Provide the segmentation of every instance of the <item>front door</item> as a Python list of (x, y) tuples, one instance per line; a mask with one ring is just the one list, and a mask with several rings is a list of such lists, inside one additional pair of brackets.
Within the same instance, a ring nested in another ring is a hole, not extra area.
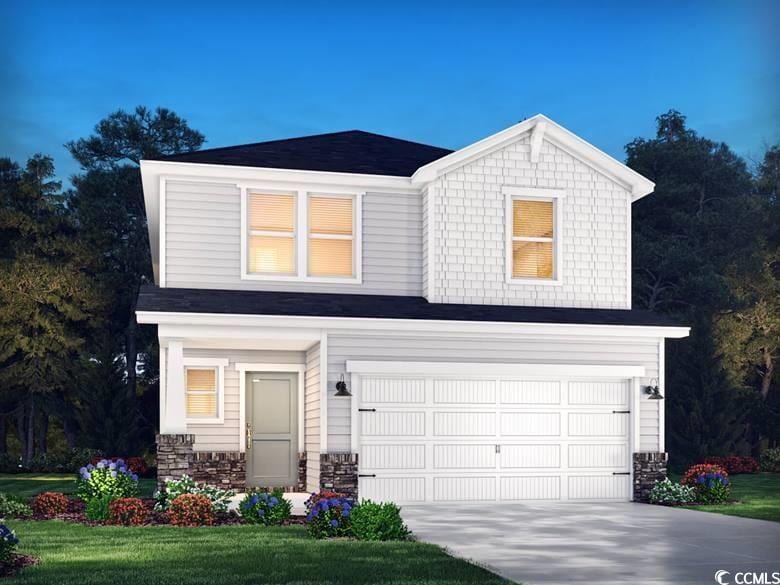
[(297, 390), (298, 382), (296, 373), (248, 373), (246, 384), (247, 391), (246, 444), (247, 481), (249, 486), (288, 486), (297, 484)]

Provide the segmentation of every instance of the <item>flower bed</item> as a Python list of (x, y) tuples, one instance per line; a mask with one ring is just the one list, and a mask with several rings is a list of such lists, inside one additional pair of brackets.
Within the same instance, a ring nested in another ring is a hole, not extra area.
[(746, 474), (759, 473), (759, 463), (755, 458), (748, 456), (742, 456), (732, 455), (725, 457), (708, 457), (704, 459), (703, 464), (715, 465), (721, 467), (727, 471), (729, 475)]
[(681, 481), (681, 484), (694, 488), (696, 503), (705, 504), (717, 504), (724, 503), (729, 499), (731, 491), (730, 481), (728, 477), (728, 472), (720, 466), (711, 464), (699, 464), (691, 467), (686, 471)]

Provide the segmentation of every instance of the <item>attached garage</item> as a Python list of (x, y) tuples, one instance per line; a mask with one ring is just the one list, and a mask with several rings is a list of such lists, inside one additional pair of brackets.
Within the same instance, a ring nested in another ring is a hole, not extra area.
[(467, 363), (347, 362), (353, 387), (352, 416), (352, 448), (358, 455), (360, 497), (405, 504), (468, 501), (629, 501), (632, 493), (631, 462), (638, 435), (635, 407), (639, 394), (639, 377), (645, 374), (642, 366)]

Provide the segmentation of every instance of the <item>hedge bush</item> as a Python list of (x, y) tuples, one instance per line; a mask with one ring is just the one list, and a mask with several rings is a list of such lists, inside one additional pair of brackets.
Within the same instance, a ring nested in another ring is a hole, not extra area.
[(352, 508), (349, 517), (352, 535), (359, 540), (378, 541), (404, 540), (409, 537), (410, 532), (402, 520), (399, 507), (392, 502), (376, 503), (370, 500), (362, 500), (359, 504)]
[(651, 490), (649, 497), (650, 503), (664, 505), (691, 504), (696, 501), (696, 493), (694, 488), (690, 486), (672, 482), (668, 478), (662, 481), (657, 481)]
[(23, 518), (31, 516), (33, 512), (31, 508), (23, 498), (10, 494), (0, 493), (0, 518), (4, 518), (8, 517), (15, 518)]
[(252, 524), (275, 525), (280, 525), (291, 516), (292, 505), (284, 496), (284, 491), (280, 488), (274, 488), (270, 493), (256, 491), (247, 493), (239, 505), (239, 512), (246, 522)]
[(729, 475), (746, 474), (758, 473), (759, 469), (759, 464), (754, 457), (731, 455), (726, 457), (706, 457), (702, 463), (707, 464), (720, 466), (727, 471)]
[(58, 492), (42, 492), (32, 499), (31, 508), (34, 514), (42, 517), (51, 518), (59, 514), (62, 514), (68, 511), (69, 503), (67, 496)]
[(149, 512), (143, 502), (143, 501), (137, 498), (117, 498), (110, 502), (107, 523), (109, 524), (127, 526), (135, 526), (144, 524), (148, 518)]
[(167, 514), (171, 524), (178, 526), (199, 526), (210, 525), (214, 523), (214, 509), (211, 501), (205, 495), (199, 494), (182, 494), (173, 499), (169, 507)]
[(780, 473), (780, 447), (765, 449), (762, 453), (760, 459), (760, 468), (762, 471), (774, 473)]

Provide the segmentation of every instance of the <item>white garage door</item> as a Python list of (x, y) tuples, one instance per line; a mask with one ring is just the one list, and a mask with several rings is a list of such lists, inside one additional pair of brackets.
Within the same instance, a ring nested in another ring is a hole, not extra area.
[(630, 500), (630, 379), (526, 379), (507, 377), (391, 376), (363, 375), (358, 378), (357, 411), (360, 497), (402, 503), (465, 501), (520, 501), (524, 500), (621, 501)]

